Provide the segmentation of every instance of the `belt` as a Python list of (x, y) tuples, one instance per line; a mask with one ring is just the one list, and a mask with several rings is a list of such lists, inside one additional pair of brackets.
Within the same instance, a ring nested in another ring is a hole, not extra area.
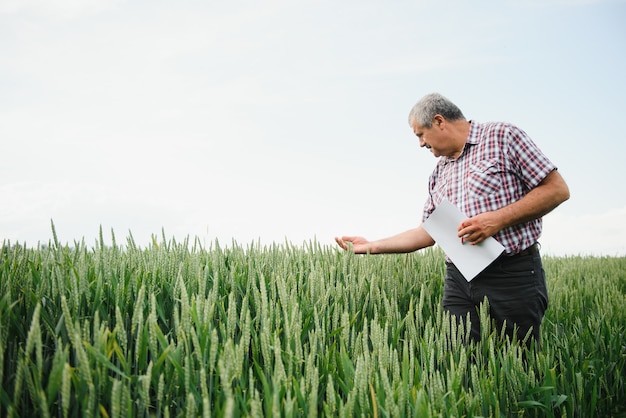
[(511, 257), (521, 257), (535, 254), (539, 253), (539, 245), (538, 243), (534, 243), (534, 244), (518, 253), (510, 255), (508, 256)]

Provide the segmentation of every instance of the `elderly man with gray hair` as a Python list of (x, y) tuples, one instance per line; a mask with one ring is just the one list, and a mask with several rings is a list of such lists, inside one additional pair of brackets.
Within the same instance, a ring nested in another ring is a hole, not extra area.
[[(569, 189), (555, 166), (523, 130), (509, 123), (499, 122), (481, 123), (466, 119), (461, 110), (451, 101), (439, 94), (433, 93), (422, 98), (410, 111), (409, 124), (418, 138), (420, 146), (428, 149), (439, 160), (428, 181), (428, 197), (424, 207), (423, 220), (427, 219), (444, 199), (448, 200), (468, 217), (458, 227), (458, 238), (469, 245), (479, 244), (489, 237), (495, 238), (505, 249), (501, 256), (469, 282), (446, 256), (446, 272), (442, 307), (461, 322), (469, 315), (471, 325), (470, 338), (480, 339), (479, 305), (486, 297), (489, 302), (490, 315), (511, 339), (514, 335), (520, 341), (530, 334), (529, 344), (534, 341), (539, 346), (540, 326), (549, 301), (538, 241), (542, 230), (542, 217), (569, 198)], [(434, 245), (434, 240), (421, 225), (416, 228), (382, 239), (371, 241), (359, 236), (344, 236), (334, 238), (340, 247), (360, 254), (407, 253)]]

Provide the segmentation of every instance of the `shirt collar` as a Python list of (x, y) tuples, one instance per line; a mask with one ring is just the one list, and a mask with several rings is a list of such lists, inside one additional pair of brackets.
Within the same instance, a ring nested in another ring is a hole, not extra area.
[(479, 143), (481, 138), (480, 136), (481, 128), (481, 124), (475, 121), (470, 120), (470, 130), (466, 143), (467, 144), (475, 145)]

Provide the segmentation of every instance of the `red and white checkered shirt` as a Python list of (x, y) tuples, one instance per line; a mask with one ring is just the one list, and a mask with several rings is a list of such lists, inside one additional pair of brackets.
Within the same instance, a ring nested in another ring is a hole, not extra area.
[[(441, 157), (429, 179), (429, 197), (424, 207), (423, 220), (427, 219), (441, 201), (446, 198), (470, 218), (484, 212), (497, 210), (520, 199), (543, 180), (549, 173), (556, 169), (555, 165), (545, 156), (525, 132), (513, 125), (507, 123), (495, 122), (481, 124), (471, 120), (471, 128), (464, 149), (458, 158)], [(542, 219), (535, 220), (503, 229), (493, 237), (504, 246), (507, 254), (515, 254), (534, 244), (540, 236), (542, 228)]]

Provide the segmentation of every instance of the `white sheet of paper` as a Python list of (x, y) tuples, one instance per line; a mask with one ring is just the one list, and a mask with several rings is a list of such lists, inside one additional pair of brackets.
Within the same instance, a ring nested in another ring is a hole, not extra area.
[(441, 248), (460, 271), (469, 283), (470, 281), (490, 264), (504, 251), (504, 247), (497, 241), (491, 237), (477, 245), (463, 244), (457, 234), (457, 228), (467, 217), (457, 207), (447, 200), (444, 199), (423, 224), (424, 228)]

